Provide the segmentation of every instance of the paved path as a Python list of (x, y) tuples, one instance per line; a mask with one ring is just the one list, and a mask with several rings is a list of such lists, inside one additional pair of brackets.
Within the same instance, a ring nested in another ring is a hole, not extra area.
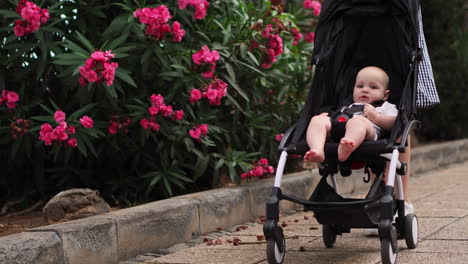
[[(398, 241), (400, 250), (397, 263), (423, 263), (427, 264), (434, 263), (455, 264), (468, 263), (468, 162), (467, 162), (422, 175), (411, 179), (411, 197), (419, 218), (420, 236), (419, 246), (413, 250), (408, 250), (403, 239)], [(380, 243), (377, 237), (366, 237), (361, 230), (355, 229), (350, 233), (337, 238), (337, 242), (334, 248), (328, 249), (324, 247), (321, 236), (321, 226), (314, 220), (312, 212), (301, 212), (282, 217), (281, 222), (287, 224), (284, 228), (287, 239), (287, 251), (284, 263), (296, 264), (301, 263), (312, 263), (316, 264), (335, 263), (370, 263), (375, 264), (380, 263)], [(143, 263), (194, 264), (228, 263), (233, 264), (266, 264), (265, 243), (257, 240), (257, 236), (262, 235), (262, 225), (258, 223), (246, 223), (248, 228), (222, 236), (219, 240), (223, 244), (215, 245), (209, 245), (205, 243), (157, 258), (150, 259)], [(239, 238), (242, 244), (235, 246), (227, 241)]]

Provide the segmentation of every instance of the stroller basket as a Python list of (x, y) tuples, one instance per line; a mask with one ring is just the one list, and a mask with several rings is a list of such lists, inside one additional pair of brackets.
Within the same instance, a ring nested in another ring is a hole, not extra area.
[(380, 213), (380, 200), (383, 196), (385, 192), (382, 183), (373, 187), (365, 199), (361, 199), (343, 198), (326, 182), (326, 178), (322, 178), (315, 190), (309, 199), (310, 203), (304, 204), (304, 210), (307, 211), (309, 210), (314, 212), (314, 216), (320, 224), (333, 224), (351, 228), (357, 228), (376, 227), (381, 220)]

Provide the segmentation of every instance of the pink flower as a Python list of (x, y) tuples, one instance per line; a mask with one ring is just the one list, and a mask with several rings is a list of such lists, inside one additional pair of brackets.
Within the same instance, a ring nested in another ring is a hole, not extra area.
[(315, 33), (313, 32), (309, 32), (311, 33), (306, 34), (305, 38), (306, 42), (313, 43), (315, 38)]
[(194, 17), (196, 19), (202, 19), (206, 16), (207, 10), (209, 6), (209, 2), (205, 0), (178, 0), (178, 5), (179, 9), (184, 9), (188, 6), (195, 8), (195, 12)]
[(176, 21), (176, 22), (173, 23), (172, 30), (173, 40), (177, 42), (180, 42), (184, 36), (185, 34), (185, 30), (181, 29), (181, 27), (180, 23)]
[(149, 114), (152, 116), (153, 116), (157, 115), (160, 109), (157, 107), (153, 105), (154, 106), (149, 107), (148, 110)]
[(91, 59), (97, 62), (99, 62), (103, 63), (108, 61), (109, 60), (103, 51), (96, 51), (91, 54)]
[(201, 137), (203, 137), (207, 136), (208, 129), (208, 125), (206, 124), (202, 124), (194, 127), (189, 131), (189, 133), (191, 137), (199, 142), (201, 141)]
[(15, 109), (17, 105), (16, 103), (7, 102), (6, 104), (9, 109)]
[(265, 158), (263, 158), (258, 161), (261, 165), (267, 165), (268, 164), (268, 160)]
[(250, 41), (249, 50), (252, 51), (259, 48), (259, 45), (257, 41), (253, 40)]
[(203, 93), (203, 96), (208, 99), (211, 100), (213, 100), (217, 98), (217, 90), (213, 89), (208, 89), (207, 91)]
[(189, 0), (178, 0), (178, 5), (179, 9), (185, 9), (189, 3)]
[(134, 17), (139, 18), (140, 22), (144, 24), (163, 24), (168, 22), (172, 17), (169, 10), (166, 5), (162, 5), (155, 8), (151, 7), (149, 8), (137, 9), (134, 13)]
[(263, 175), (264, 171), (262, 167), (260, 166), (256, 166), (258, 167), (255, 167), (253, 171), (253, 175), (258, 177)]
[(21, 0), (18, 4), (16, 11), (25, 20), (16, 20), (14, 28), (14, 32), (16, 36), (21, 37), (37, 30), (40, 28), (41, 23), (43, 24), (47, 22), (50, 16), (47, 9), (41, 9), (36, 5), (32, 2)]
[(282, 38), (278, 35), (272, 35), (268, 40), (267, 47), (274, 50), (274, 55), (277, 56), (282, 54), (283, 52), (283, 42)]
[(67, 143), (70, 147), (75, 148), (77, 145), (77, 139), (75, 138), (71, 138), (71, 139), (67, 141)]
[(86, 81), (85, 78), (81, 77), (80, 76), (79, 81), (80, 86), (84, 87), (86, 85)]
[(196, 140), (200, 140), (201, 135), (201, 131), (200, 128), (196, 127), (192, 128), (189, 132), (190, 136), (194, 139)]
[(161, 111), (164, 117), (170, 116), (173, 112), (173, 109), (171, 105), (161, 105), (160, 107), (160, 111)]
[(22, 37), (28, 33), (30, 32), (26, 32), (26, 28), (24, 24), (26, 22), (21, 20), (17, 20), (15, 23), (14, 30), (15, 35), (18, 37)]
[(207, 135), (208, 129), (208, 125), (206, 124), (202, 124), (198, 126), (200, 128), (201, 132), (202, 135), (205, 136)]
[(218, 52), (214, 50), (210, 51), (207, 45), (203, 45), (201, 49), (192, 55), (193, 62), (198, 65), (200, 65), (204, 63), (208, 64), (212, 64), (216, 62), (216, 61), (220, 59), (220, 56)]
[(145, 118), (140, 121), (140, 125), (145, 129), (148, 129), (149, 125), (149, 123), (147, 119)]
[(118, 129), (118, 123), (114, 121), (111, 121), (109, 125), (108, 130), (109, 134), (115, 135), (116, 133), (117, 135)]
[(204, 18), (205, 18), (209, 4), (208, 1), (204, 0), (206, 1), (199, 1), (198, 5), (195, 8), (194, 18), (200, 20)]
[(98, 82), (100, 83), (103, 80), (105, 80), (107, 86), (111, 86), (114, 82), (116, 69), (118, 68), (118, 64), (110, 61), (115, 55), (109, 50), (104, 52), (102, 51), (96, 51), (91, 54), (90, 58), (87, 59), (84, 66), (79, 67), (80, 76), (79, 81), (80, 86), (86, 86), (86, 81), (91, 83)]
[(61, 122), (59, 126), (55, 127), (52, 133), (54, 138), (61, 141), (64, 141), (68, 139), (69, 135), (66, 133), (67, 125), (65, 122)]
[(266, 25), (264, 30), (263, 30), (261, 34), (263, 38), (267, 39), (270, 38), (271, 34), (273, 30), (273, 26), (271, 24), (267, 24), (269, 25)]
[(48, 20), (50, 18), (49, 11), (46, 9), (42, 9), (42, 15), (40, 19), (40, 22), (43, 24), (45, 24)]
[(318, 1), (309, 0), (305, 0), (303, 3), (304, 8), (309, 9), (313, 9), (313, 14), (318, 17), (321, 11), (321, 3)]
[(63, 111), (59, 110), (57, 110), (54, 114), (54, 120), (58, 123), (64, 122), (66, 117), (66, 115)]
[(47, 123), (43, 123), (45, 124), (42, 124), (40, 129), (39, 134), (40, 135), (39, 140), (45, 141), (44, 142), (44, 144), (47, 145), (51, 145), (54, 139), (55, 139), (52, 134), (53, 129), (51, 125)]
[(104, 69), (101, 74), (104, 79), (105, 81), (106, 79), (106, 84), (107, 86), (111, 86), (113, 84), (115, 76), (116, 69), (118, 66), (118, 64), (114, 62), (110, 63), (104, 63)]
[(158, 123), (151, 121), (150, 123), (149, 121), (149, 125), (148, 123), (150, 129), (153, 131), (158, 131), (160, 129), (160, 125)]
[(174, 112), (173, 115), (173, 119), (176, 120), (181, 120), (184, 116), (184, 111), (182, 110), (178, 110)]
[(66, 130), (66, 132), (70, 135), (71, 135), (75, 134), (76, 130), (76, 128), (72, 126), (68, 126)]
[(277, 134), (275, 137), (276, 141), (280, 142), (282, 139), (284, 135), (283, 133), (281, 134)]
[(264, 68), (270, 68), (275, 61), (276, 63), (276, 58), (275, 51), (273, 49), (269, 49), (267, 54), (264, 55), (263, 60), (261, 66)]
[(81, 125), (86, 128), (92, 128), (94, 124), (92, 119), (88, 116), (83, 116), (80, 120)]
[(99, 79), (98, 78), (97, 72), (92, 69), (88, 68), (84, 67), (86, 66), (82, 66), (78, 68), (80, 69), (79, 70), (81, 77), (85, 79), (89, 82), (95, 82)]
[(150, 96), (150, 100), (151, 102), (154, 106), (158, 106), (164, 104), (164, 97), (161, 95), (159, 94), (155, 95), (157, 94), (153, 94)]
[(192, 88), (190, 97), (189, 102), (192, 103), (193, 103), (200, 100), (202, 98), (202, 94), (200, 90), (197, 89), (193, 89)]
[(267, 168), (267, 172), (271, 174), (272, 173), (274, 173), (274, 168), (272, 166), (268, 166)]

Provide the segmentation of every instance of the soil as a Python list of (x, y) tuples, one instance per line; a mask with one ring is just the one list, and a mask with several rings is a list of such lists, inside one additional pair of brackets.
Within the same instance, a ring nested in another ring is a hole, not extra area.
[(0, 217), (0, 237), (6, 236), (22, 232), (28, 229), (36, 227), (43, 226), (49, 224), (42, 218), (41, 210), (31, 212), (20, 215), (14, 216), (8, 217), (10, 216), (4, 216)]

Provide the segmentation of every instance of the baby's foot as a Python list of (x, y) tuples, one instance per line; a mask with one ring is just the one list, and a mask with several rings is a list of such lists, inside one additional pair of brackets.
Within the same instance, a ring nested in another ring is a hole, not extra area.
[(353, 151), (355, 147), (355, 142), (350, 139), (346, 138), (342, 138), (338, 147), (338, 160), (340, 161), (346, 161)]
[(325, 158), (324, 151), (310, 150), (309, 151), (305, 153), (304, 158), (306, 161), (313, 162), (323, 162)]

